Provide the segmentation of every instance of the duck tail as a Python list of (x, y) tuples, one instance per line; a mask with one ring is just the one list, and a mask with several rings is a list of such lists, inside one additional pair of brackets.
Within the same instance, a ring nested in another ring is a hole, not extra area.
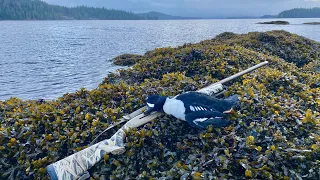
[(237, 95), (233, 95), (226, 98), (227, 99), (224, 99), (232, 104), (232, 106), (234, 106), (238, 105), (239, 101), (239, 95), (235, 94)]

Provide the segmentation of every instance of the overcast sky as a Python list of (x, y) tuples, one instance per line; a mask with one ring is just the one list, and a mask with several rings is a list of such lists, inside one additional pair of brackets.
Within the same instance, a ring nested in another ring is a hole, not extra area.
[(200, 17), (220, 17), (243, 16), (260, 16), (268, 14), (274, 15), (284, 10), (299, 7), (320, 7), (320, 0), (43, 0), (51, 4), (55, 4), (67, 6), (87, 5), (90, 6), (111, 8), (124, 10), (134, 12), (142, 12), (157, 11), (173, 15)]

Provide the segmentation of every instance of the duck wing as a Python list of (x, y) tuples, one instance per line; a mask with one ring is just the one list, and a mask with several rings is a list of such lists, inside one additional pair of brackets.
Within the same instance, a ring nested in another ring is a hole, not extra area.
[(177, 96), (176, 99), (183, 101), (186, 107), (186, 109), (190, 109), (190, 106), (196, 107), (200, 107), (205, 108), (211, 111), (214, 110), (221, 112), (223, 112), (229, 110), (234, 106), (236, 105), (238, 97), (237, 96), (233, 96), (224, 100), (219, 99), (202, 93), (191, 91), (193, 92), (188, 92)]
[(188, 113), (186, 116), (186, 121), (193, 127), (199, 128), (201, 129), (205, 129), (210, 125), (211, 125), (215, 128), (220, 127), (225, 127), (229, 125), (230, 123), (227, 119), (226, 115), (220, 112), (216, 111), (199, 111), (201, 112), (196, 112)]

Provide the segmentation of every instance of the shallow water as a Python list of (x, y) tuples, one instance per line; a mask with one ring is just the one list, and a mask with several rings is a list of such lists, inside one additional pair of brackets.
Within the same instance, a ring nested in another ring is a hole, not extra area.
[(226, 31), (238, 33), (245, 33), (253, 31), (265, 31), (281, 29), (307, 37), (320, 42), (320, 26), (314, 25), (303, 25), (304, 22), (320, 22), (320, 19), (283, 19), (289, 21), (292, 25), (263, 25), (254, 23), (270, 20), (266, 19), (241, 19), (233, 20), (229, 19), (227, 20), (181, 20), (159, 21), (0, 21), (0, 100), (4, 100), (8, 99), (12, 96), (24, 99), (54, 99), (68, 92), (73, 92), (82, 87), (90, 89), (96, 88), (106, 75), (120, 67), (113, 66), (109, 60), (118, 55), (125, 53), (135, 53), (142, 54), (157, 47), (177, 46), (186, 43), (193, 43), (212, 38), (221, 33)]

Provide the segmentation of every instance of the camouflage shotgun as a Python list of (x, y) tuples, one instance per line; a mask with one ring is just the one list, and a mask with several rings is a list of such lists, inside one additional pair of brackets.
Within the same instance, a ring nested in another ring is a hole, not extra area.
[[(125, 132), (131, 128), (139, 127), (147, 123), (160, 116), (162, 113), (154, 113), (146, 116), (143, 112), (146, 107), (144, 107), (128, 115), (123, 117), (120, 121), (129, 121), (124, 125), (110, 138), (95, 144), (85, 149), (47, 166), (47, 171), (49, 175), (52, 180), (74, 180), (78, 179), (83, 180), (91, 177), (90, 176), (87, 170), (92, 167), (102, 159), (107, 152), (107, 154), (111, 153), (115, 155), (121, 154), (125, 152), (124, 141), (125, 136)], [(223, 84), (228, 82), (243, 75), (253, 71), (268, 64), (268, 60), (264, 62), (259, 64), (225, 79), (201, 89), (197, 91), (203, 93), (210, 95), (213, 95), (223, 91)]]

